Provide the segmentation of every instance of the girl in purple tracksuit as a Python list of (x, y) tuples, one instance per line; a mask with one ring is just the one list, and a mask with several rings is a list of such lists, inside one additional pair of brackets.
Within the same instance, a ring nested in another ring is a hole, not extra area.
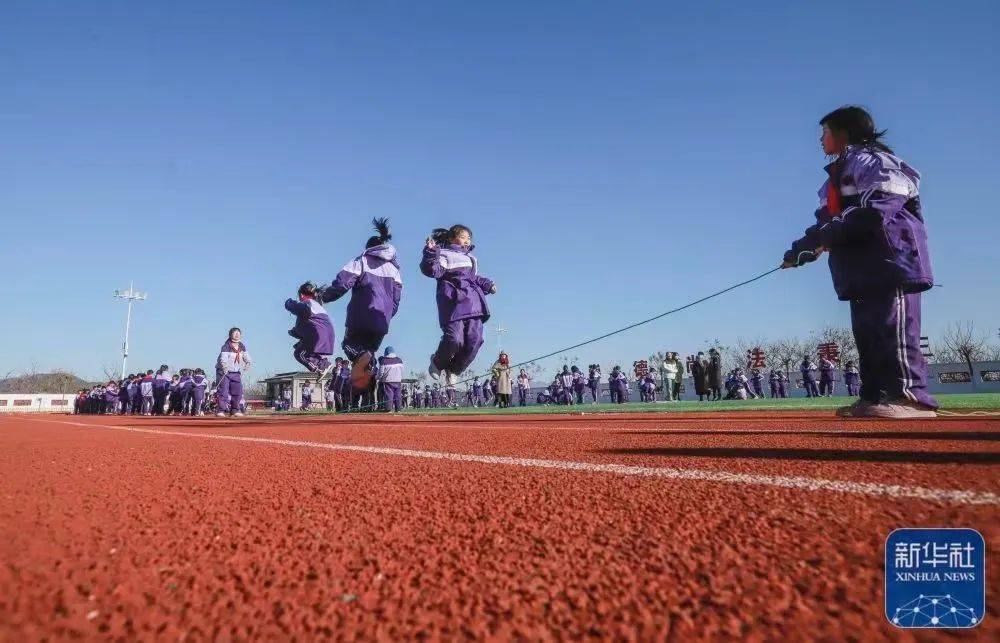
[(404, 369), (404, 363), (395, 353), (391, 346), (386, 348), (383, 356), (379, 361), (379, 379), (382, 385), (383, 397), (386, 409), (390, 412), (400, 412), (403, 408), (402, 382)]
[(597, 403), (599, 394), (600, 385), (602, 378), (601, 370), (599, 365), (594, 364), (589, 366), (589, 372), (587, 385), (591, 392), (592, 398), (592, 403)]
[(330, 372), (334, 365), (328, 359), (334, 351), (335, 334), (334, 329), (328, 314), (316, 297), (316, 287), (307, 281), (298, 288), (298, 300), (287, 299), (284, 305), (287, 310), (296, 316), (296, 322), (293, 328), (288, 331), (289, 335), (299, 340), (294, 346), (294, 358), (311, 372), (318, 374), (318, 380), (322, 381)]
[(387, 218), (375, 218), (373, 223), (378, 234), (369, 238), (364, 252), (342, 268), (331, 285), (318, 291), (319, 303), (336, 301), (350, 290), (352, 294), (347, 310), (342, 348), (352, 363), (351, 379), (355, 388), (367, 389), (371, 382), (371, 376), (374, 370), (374, 356), (389, 331), (390, 321), (398, 311), (403, 285), (395, 247), (389, 243), (392, 237)]
[(574, 393), (576, 404), (583, 404), (584, 391), (587, 385), (587, 379), (577, 366), (573, 365), (571, 368), (573, 393)]
[(177, 387), (180, 397), (180, 411), (182, 415), (190, 413), (191, 398), (193, 390), (193, 374), (191, 369), (182, 368), (180, 372), (180, 378)]
[(562, 372), (557, 375), (557, 377), (560, 387), (561, 397), (559, 401), (561, 404), (568, 405), (573, 405), (573, 376), (568, 366), (564, 366)]
[(785, 254), (782, 268), (799, 267), (830, 250), (829, 265), (839, 299), (851, 302), (852, 327), (859, 353), (861, 380), (861, 397), (854, 405), (837, 410), (842, 417), (918, 418), (933, 417), (938, 404), (926, 391), (928, 368), (920, 347), (921, 293), (934, 286), (919, 193), (920, 174), (880, 141), (884, 131), (877, 131), (870, 115), (860, 107), (848, 106), (834, 111), (821, 118), (823, 151), (836, 159), (825, 168), (829, 176), (819, 192), (820, 206), (815, 214), (817, 221)]
[(655, 377), (651, 371), (643, 377), (641, 384), (646, 402), (656, 402), (655, 390), (656, 388), (656, 382)]
[(230, 329), (227, 341), (222, 345), (216, 364), (218, 408), (217, 415), (221, 417), (228, 416), (231, 411), (233, 416), (239, 417), (243, 415), (240, 405), (243, 395), (242, 372), (250, 369), (252, 362), (241, 339), (242, 335), (240, 328), (235, 327)]
[(483, 387), (479, 380), (478, 376), (473, 378), (472, 389), (471, 387), (472, 395), (472, 402), (474, 406), (478, 407), (483, 405), (485, 401), (483, 394)]
[(845, 385), (847, 389), (848, 395), (853, 397), (858, 395), (859, 391), (859, 380), (860, 382), (859, 371), (853, 361), (848, 361), (845, 366), (843, 374)]
[(521, 369), (517, 379), (517, 384), (519, 400), (519, 406), (527, 406), (527, 399), (531, 386), (531, 380), (525, 369)]
[(497, 289), (493, 281), (478, 274), (478, 263), (473, 254), (472, 233), (468, 227), (454, 224), (449, 230), (438, 229), (427, 239), (420, 267), (422, 274), (437, 280), (437, 302), (439, 321), (443, 334), (438, 347), (431, 359), (428, 372), (435, 380), (445, 373), (448, 380), (454, 382), (473, 362), (483, 342), (483, 324), (491, 317), (485, 295), (495, 293)]
[(609, 377), (609, 389), (612, 403), (622, 404), (626, 402), (628, 394), (628, 388), (627, 377), (620, 366), (615, 365)]
[(192, 380), (192, 392), (191, 390), (192, 402), (190, 413), (193, 416), (202, 416), (204, 403), (209, 382), (203, 369), (196, 368)]

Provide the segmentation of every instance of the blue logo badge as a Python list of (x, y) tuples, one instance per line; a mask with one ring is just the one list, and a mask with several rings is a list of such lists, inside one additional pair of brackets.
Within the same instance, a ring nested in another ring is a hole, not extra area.
[(985, 540), (978, 531), (971, 529), (948, 529), (902, 528), (892, 532), (887, 539), (885, 553), (885, 614), (893, 625), (903, 628), (970, 628), (978, 625), (985, 615)]

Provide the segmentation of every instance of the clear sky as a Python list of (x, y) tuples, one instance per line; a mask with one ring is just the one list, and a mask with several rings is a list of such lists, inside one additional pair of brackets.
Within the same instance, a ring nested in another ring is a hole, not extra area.
[[(363, 248), (372, 216), (391, 216), (404, 274), (404, 299), (388, 340), (412, 368), (424, 368), (438, 338), (433, 281), (419, 274), (420, 249), (429, 229), (462, 221), (474, 230), (482, 272), (499, 283), (480, 367), (495, 356), (497, 320), (509, 329), (504, 344), (516, 361), (657, 313), (770, 268), (811, 220), (825, 160), (818, 147), (818, 118), (838, 105), (856, 103), (869, 107), (899, 154), (923, 173), (922, 193), (938, 283), (924, 299), (925, 331), (934, 336), (952, 320), (969, 319), (993, 333), (1000, 323), (996, 194), (1000, 181), (999, 2), (674, 3), (568, 2), (59, 2), (9, 0), (0, 5), (0, 253), (6, 273), (0, 283), (0, 375), (10, 370), (66, 368), (92, 378), (119, 362), (125, 307), (110, 295), (133, 279), (151, 297), (135, 309), (130, 367), (211, 366), (229, 326), (240, 325), (261, 373), (294, 369), (283, 302), (306, 279), (327, 282)], [(801, 334), (828, 323), (847, 324), (849, 307), (835, 299), (824, 259), (577, 353), (581, 361), (628, 362), (658, 349), (692, 353), (712, 337)], [(341, 340), (345, 300), (328, 306)]]

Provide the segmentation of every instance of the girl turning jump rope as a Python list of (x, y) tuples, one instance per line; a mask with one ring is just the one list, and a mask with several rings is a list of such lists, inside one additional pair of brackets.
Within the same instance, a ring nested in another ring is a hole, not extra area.
[(836, 412), (844, 417), (913, 418), (935, 417), (938, 404), (926, 389), (928, 367), (920, 348), (921, 293), (933, 287), (933, 278), (919, 194), (920, 174), (880, 141), (885, 131), (876, 130), (872, 117), (860, 107), (848, 106), (833, 111), (820, 119), (822, 150), (835, 160), (824, 168), (828, 177), (819, 191), (820, 207), (815, 213), (816, 220), (784, 255), (782, 268), (799, 267), (830, 251), (829, 266), (838, 298), (850, 302), (853, 333), (858, 347), (861, 384), (859, 401)]

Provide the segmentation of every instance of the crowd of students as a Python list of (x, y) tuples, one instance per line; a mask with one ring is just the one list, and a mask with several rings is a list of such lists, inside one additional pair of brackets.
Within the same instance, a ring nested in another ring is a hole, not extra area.
[(212, 395), (214, 388), (202, 368), (183, 368), (171, 375), (168, 365), (163, 365), (155, 371), (148, 369), (145, 373), (131, 374), (121, 380), (114, 380), (86, 389), (79, 390), (74, 401), (74, 412), (79, 414), (132, 415), (184, 415), (201, 416), (215, 405)]

